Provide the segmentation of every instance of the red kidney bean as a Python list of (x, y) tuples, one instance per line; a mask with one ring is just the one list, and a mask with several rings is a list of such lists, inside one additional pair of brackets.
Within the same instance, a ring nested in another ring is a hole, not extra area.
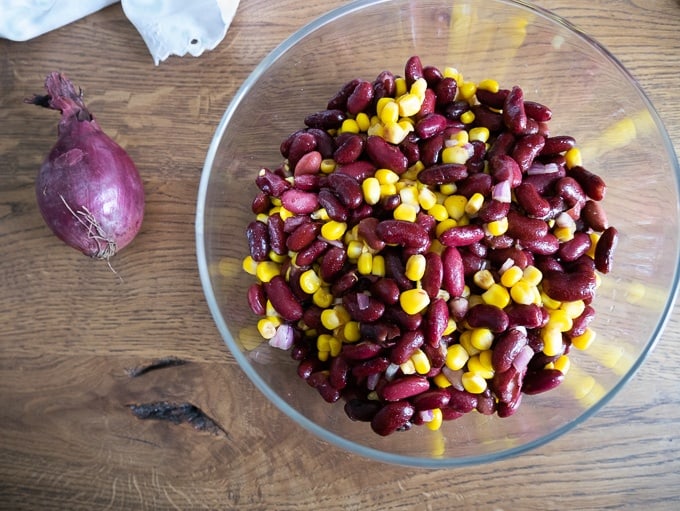
[[(321, 362), (315, 357), (311, 358), (308, 358), (300, 361), (297, 368), (297, 373), (300, 378), (309, 382), (309, 378), (314, 374), (318, 373), (321, 369)], [(313, 380), (312, 378), (311, 384), (318, 384), (321, 376), (317, 375)]]
[(316, 238), (320, 230), (320, 225), (312, 222), (308, 222), (302, 224), (291, 233), (289, 235), (286, 240), (286, 245), (288, 249), (296, 252), (301, 250), (310, 245)]
[(449, 396), (449, 400), (448, 407), (462, 413), (468, 413), (475, 409), (479, 403), (479, 396), (463, 390), (459, 390), (449, 386), (447, 389)]
[(597, 202), (591, 199), (587, 199), (581, 211), (581, 218), (587, 226), (597, 232), (602, 232), (609, 227), (607, 216), (600, 202)]
[(564, 375), (561, 371), (554, 369), (543, 369), (543, 370), (527, 372), (523, 381), (522, 390), (523, 393), (532, 395), (542, 393), (550, 390), (560, 385), (564, 379)]
[(288, 210), (295, 214), (309, 214), (316, 210), (319, 206), (317, 194), (312, 192), (307, 192), (295, 189), (288, 189), (281, 196), (281, 204)]
[(379, 136), (371, 135), (366, 140), (366, 152), (371, 161), (379, 168), (386, 168), (392, 170), (398, 174), (402, 174), (408, 169), (408, 160), (398, 147), (389, 143)]
[(328, 184), (333, 191), (343, 204), (345, 206), (349, 209), (354, 209), (360, 206), (363, 201), (363, 193), (360, 184), (353, 178), (345, 174), (333, 172), (328, 177)]
[(361, 183), (365, 179), (374, 175), (377, 167), (371, 162), (363, 160), (359, 160), (352, 163), (343, 165), (336, 168), (335, 173), (348, 175)]
[(248, 287), (247, 297), (248, 303), (251, 309), (255, 314), (260, 315), (264, 315), (266, 312), (266, 295), (264, 289), (262, 285), (258, 283), (253, 283)]
[(271, 207), (271, 201), (269, 195), (264, 192), (259, 191), (255, 196), (251, 204), (251, 209), (254, 214), (258, 214), (267, 213)]
[(517, 162), (511, 157), (505, 154), (494, 155), (489, 161), (490, 169), (490, 174), (493, 178), (495, 182), (510, 181), (511, 188), (515, 188), (522, 183), (522, 173)]
[(305, 129), (299, 129), (286, 137), (281, 143), (279, 148), (281, 155), (285, 158), (287, 158), (289, 154), (291, 144), (295, 138), (306, 131)]
[(585, 204), (586, 198), (584, 191), (576, 179), (566, 176), (555, 181), (555, 193), (564, 199), (567, 208), (570, 208), (578, 204), (582, 205)]
[(509, 322), (508, 317), (504, 310), (496, 306), (482, 303), (475, 305), (468, 310), (465, 318), (470, 327), (475, 328), (487, 328), (496, 334), (507, 330)]
[(319, 205), (325, 209), (329, 217), (335, 221), (344, 222), (348, 219), (348, 211), (346, 207), (330, 189), (324, 188), (318, 191), (318, 199)]
[(488, 160), (491, 162), (496, 157), (503, 155), (509, 155), (515, 143), (515, 137), (510, 131), (504, 131), (499, 133), (491, 145), (487, 154)]
[(418, 143), (418, 137), (414, 132), (410, 132), (406, 137), (399, 145), (400, 150), (404, 154), (407, 159), (408, 165), (410, 166), (414, 164), (420, 160), (420, 147)]
[(443, 265), (441, 257), (437, 252), (427, 252), (425, 255), (425, 270), (421, 282), (422, 287), (428, 294), (431, 300), (437, 296), (443, 283)]
[(479, 102), (487, 106), (498, 110), (502, 110), (504, 106), (505, 101), (510, 91), (507, 89), (500, 89), (496, 92), (492, 92), (487, 90), (479, 89), (476, 92), (476, 97)]
[(491, 415), (495, 413), (497, 408), (496, 400), (491, 393), (490, 389), (487, 388), (483, 393), (478, 396), (477, 406), (475, 407), (478, 412), (484, 415)]
[(517, 140), (511, 154), (512, 158), (516, 161), (523, 172), (529, 169), (537, 155), (540, 153), (544, 145), (544, 136), (537, 134), (528, 134), (521, 137)]
[(351, 227), (358, 224), (362, 219), (370, 217), (375, 214), (372, 206), (366, 203), (362, 203), (361, 205), (354, 209), (350, 210), (347, 223)]
[[(429, 378), (433, 377), (440, 372), (441, 368), (445, 365), (448, 345), (451, 341), (451, 337), (442, 337), (436, 345), (428, 344), (427, 343), (421, 348), (429, 360), (430, 361), (431, 369), (425, 376)], [(448, 313), (448, 306), (447, 308), (447, 315)]]
[(446, 407), (449, 403), (450, 399), (450, 393), (445, 389), (435, 389), (433, 390), (428, 390), (412, 398), (411, 401), (416, 411), (427, 410), (433, 410), (433, 409)]
[(455, 410), (451, 407), (445, 406), (440, 409), (442, 413), (442, 419), (445, 421), (449, 421), (454, 420), (463, 416), (464, 414)]
[(439, 241), (444, 245), (458, 247), (471, 245), (483, 239), (485, 235), (484, 230), (481, 226), (472, 224), (453, 227), (443, 231), (439, 237)]
[(613, 262), (613, 257), (618, 241), (618, 232), (616, 228), (611, 226), (604, 230), (595, 247), (595, 255), (594, 259), (596, 269), (602, 273), (606, 274), (611, 270)]
[(296, 215), (285, 218), (284, 223), (284, 231), (288, 234), (292, 233), (299, 227), (304, 224), (313, 223), (311, 218), (306, 215)]
[(582, 313), (578, 317), (573, 320), (572, 327), (567, 333), (568, 337), (571, 338), (579, 336), (584, 334), (586, 330), (595, 316), (595, 309), (590, 305), (586, 305)]
[(415, 412), (414, 407), (407, 401), (396, 402), (388, 403), (377, 412), (372, 419), (370, 424), (373, 431), (382, 436), (386, 436), (400, 429), (406, 428)]
[(328, 376), (325, 371), (319, 371), (311, 374), (307, 380), (308, 384), (316, 389), (324, 400), (329, 403), (334, 403), (340, 398), (340, 394), (339, 390), (333, 387), (330, 382)]
[(345, 83), (329, 100), (327, 106), (328, 109), (336, 109), (345, 110), (347, 105), (347, 100), (350, 94), (353, 92), (357, 85), (361, 80), (356, 78)]
[(368, 217), (359, 221), (358, 226), (358, 234), (372, 250), (381, 251), (385, 248), (385, 243), (377, 234), (376, 230), (380, 220), (374, 217)]
[(512, 328), (502, 333), (496, 337), (492, 354), (492, 367), (496, 373), (501, 373), (507, 371), (511, 366), (518, 353), (527, 345), (527, 338), (526, 333), (516, 328)]
[(300, 279), (302, 274), (307, 268), (290, 264), (288, 270), (282, 270), (280, 273), (281, 277), (287, 275), (287, 282), (290, 289), (294, 296), (302, 303), (306, 303), (310, 297), (310, 296), (307, 292), (303, 290), (300, 284)]
[(355, 115), (366, 110), (371, 104), (373, 97), (373, 83), (363, 80), (357, 84), (352, 92), (348, 97), (346, 107), (349, 114)]
[(586, 271), (569, 273), (557, 271), (550, 271), (544, 274), (542, 281), (542, 289), (550, 298), (559, 301), (589, 300), (593, 298), (595, 292), (596, 280), (595, 273)]
[(448, 306), (446, 300), (439, 298), (435, 298), (430, 304), (424, 318), (425, 319), (424, 332), (426, 342), (431, 346), (438, 346), (444, 332), (448, 326), (449, 314)]
[(404, 77), (406, 81), (408, 88), (417, 80), (424, 77), (423, 72), (423, 66), (421, 60), (418, 56), (414, 55), (409, 58), (405, 64)]
[(544, 145), (540, 153), (541, 156), (546, 155), (553, 155), (565, 152), (575, 146), (575, 139), (570, 136), (555, 136), (551, 137), (546, 137), (544, 141)]
[(384, 259), (385, 261), (386, 275), (393, 278), (397, 283), (401, 290), (411, 289), (413, 287), (413, 283), (405, 276), (405, 267), (398, 251), (387, 248), (383, 252)]
[(342, 298), (343, 305), (354, 320), (359, 322), (366, 321), (368, 322), (375, 321), (381, 317), (385, 310), (385, 304), (381, 302), (373, 297), (366, 295), (359, 297), (359, 293), (353, 292), (345, 294)]
[(511, 363), (509, 368), (502, 372), (495, 372), (493, 377), (489, 385), (493, 394), (497, 397), (500, 403), (509, 403), (516, 399), (521, 390), (523, 376), (523, 372), (519, 372)]
[(387, 305), (391, 305), (397, 303), (399, 300), (400, 291), (399, 287), (394, 279), (386, 277), (382, 277), (371, 284), (370, 289), (371, 294)]
[(383, 318), (387, 321), (391, 321), (399, 325), (403, 331), (411, 331), (416, 330), (421, 327), (422, 321), (422, 313), (412, 314), (408, 314), (405, 312), (398, 306), (386, 307), (386, 309)]
[(600, 201), (605, 197), (606, 187), (604, 180), (599, 176), (589, 171), (581, 166), (575, 166), (567, 171), (567, 175), (574, 178), (581, 186), (588, 197), (596, 201)]
[(503, 118), (501, 114), (492, 110), (484, 105), (479, 104), (469, 107), (475, 116), (473, 124), (476, 127), (485, 127), (492, 133), (496, 133), (503, 129)]
[(425, 339), (421, 330), (416, 329), (404, 331), (390, 351), (389, 356), (392, 363), (401, 365), (406, 362), (413, 354), (416, 350), (423, 346)]
[(527, 122), (527, 115), (525, 111), (524, 92), (519, 86), (513, 86), (507, 95), (504, 101), (502, 115), (503, 122), (508, 129), (515, 134), (521, 134), (526, 130)]
[(295, 260), (295, 264), (300, 267), (308, 267), (310, 266), (323, 255), (329, 246), (329, 243), (321, 239), (315, 239), (310, 244), (298, 251)]
[(428, 115), (435, 112), (436, 109), (437, 97), (433, 89), (431, 88), (427, 88), (424, 94), (424, 98), (420, 110), (416, 115), (416, 119), (419, 119)]
[(273, 197), (280, 197), (282, 193), (291, 188), (291, 184), (282, 177), (266, 168), (261, 169), (256, 178), (256, 185), (259, 187), (261, 191)]
[(382, 85), (382, 90), (385, 94), (385, 96), (394, 97), (396, 90), (396, 78), (392, 72), (388, 70), (384, 70), (375, 78), (374, 84), (378, 84), (378, 83)]
[(545, 218), (550, 212), (550, 205), (548, 201), (541, 196), (533, 185), (528, 183), (523, 183), (515, 188), (515, 196), (518, 203), (523, 210), (530, 216), (536, 218)]
[(529, 263), (527, 253), (516, 247), (513, 246), (494, 250), (489, 252), (488, 256), (490, 261), (495, 265), (499, 267), (509, 259), (513, 260), (514, 264), (522, 269), (526, 268)]
[(348, 417), (353, 421), (370, 422), (377, 413), (383, 406), (381, 402), (374, 400), (367, 400), (354, 398), (347, 401), (344, 406), (344, 410)]
[(329, 374), (328, 376), (329, 382), (335, 389), (340, 390), (344, 389), (347, 385), (350, 366), (345, 358), (341, 356), (332, 357), (329, 368)]
[[(300, 174), (295, 177), (295, 181), (294, 186), (296, 189), (308, 192), (318, 192), (321, 183), (325, 181), (325, 176), (320, 176), (317, 171), (315, 174), (311, 173), (304, 174)], [(303, 159), (310, 154), (314, 154), (313, 153), (309, 153), (303, 157)]]
[(442, 286), (449, 294), (453, 298), (462, 296), (465, 286), (465, 270), (462, 257), (460, 251), (455, 247), (446, 247), (443, 251), (441, 257), (443, 272)]
[(426, 168), (435, 165), (439, 162), (441, 152), (444, 146), (444, 135), (440, 133), (420, 142), (419, 144), (420, 160)]
[(381, 390), (381, 398), (387, 401), (399, 401), (421, 394), (429, 389), (430, 383), (426, 377), (417, 375), (406, 375), (394, 379), (386, 384)]
[(458, 89), (456, 80), (450, 77), (444, 77), (434, 86), (434, 90), (436, 97), (436, 102), (437, 106), (442, 106), (450, 104), (455, 100), (456, 94)]
[(348, 134), (343, 140), (341, 144), (338, 145), (333, 154), (333, 158), (338, 165), (345, 165), (353, 162), (357, 160), (363, 151), (364, 147), (364, 141), (361, 136), (354, 134)]
[(294, 168), (301, 157), (310, 152), (316, 149), (316, 138), (311, 134), (303, 131), (293, 138), (288, 149), (288, 161), (291, 168)]
[(481, 172), (485, 169), (486, 143), (479, 140), (474, 140), (470, 142), (471, 147), (472, 145), (473, 151), (472, 156), (469, 157), (465, 164), (470, 174)]
[(415, 132), (420, 138), (425, 139), (432, 137), (443, 130), (447, 124), (447, 120), (443, 115), (436, 113), (431, 113), (419, 119), (415, 125)]
[(360, 324), (360, 334), (362, 339), (367, 340), (371, 340), (383, 344), (387, 343), (392, 344), (395, 339), (398, 338), (401, 333), (399, 327), (386, 321), (379, 320), (374, 322), (368, 323), (365, 322)]
[(251, 221), (246, 228), (246, 235), (248, 242), (250, 255), (254, 261), (265, 261), (268, 257), (270, 246), (267, 226), (265, 223), (258, 221)]
[[(463, 248), (460, 252), (461, 260), (462, 258), (464, 276), (467, 278), (471, 276), (476, 272), (483, 268), (486, 264), (483, 258), (480, 257)], [(456, 248), (454, 247), (447, 247), (450, 248)]]
[(522, 240), (522, 246), (533, 254), (546, 255), (556, 254), (560, 247), (560, 243), (557, 237), (550, 233), (547, 233), (546, 235), (540, 238)]
[(268, 231), (268, 237), (271, 249), (273, 251), (277, 254), (286, 254), (288, 250), (286, 244), (287, 235), (284, 230), (284, 222), (279, 213), (274, 213), (268, 217), (267, 225)]
[(321, 314), (324, 309), (314, 304), (312, 304), (304, 309), (302, 320), (306, 326), (315, 329), (323, 328), (321, 320)]
[(509, 328), (512, 329), (517, 326), (521, 326), (529, 329), (543, 327), (544, 316), (543, 312), (539, 306), (535, 304), (525, 304), (513, 303), (504, 308), (509, 320)]
[(524, 109), (527, 116), (539, 122), (545, 122), (549, 121), (552, 117), (552, 111), (546, 106), (540, 103), (534, 101), (526, 100), (524, 102)]
[(499, 417), (504, 418), (508, 417), (514, 414), (518, 410), (521, 403), (523, 394), (519, 393), (517, 396), (517, 398), (509, 402), (505, 402), (501, 401), (498, 403), (496, 412)]
[(444, 164), (434, 165), (424, 169), (418, 174), (418, 180), (422, 183), (430, 186), (456, 182), (467, 177), (468, 173), (467, 168), (464, 164), (449, 163), (451, 164)]
[(370, 376), (378, 375), (385, 372), (390, 364), (389, 359), (379, 356), (371, 359), (363, 360), (355, 364), (351, 368), (351, 372), (353, 377), (358, 380), (362, 380)]
[(376, 227), (376, 233), (378, 237), (388, 244), (397, 244), (406, 247), (427, 249), (430, 243), (430, 239), (426, 230), (421, 226), (413, 222), (402, 220), (391, 220), (387, 219), (378, 223)]
[(310, 134), (315, 138), (316, 142), (316, 150), (321, 154), (322, 158), (331, 158), (335, 149), (335, 142), (334, 138), (329, 135), (329, 133), (322, 129), (316, 128), (309, 128), (305, 131)]
[(462, 195), (468, 198), (477, 193), (487, 196), (490, 194), (492, 186), (492, 179), (490, 175), (485, 173), (476, 173), (468, 176), (457, 183), (457, 194)]
[(331, 246), (323, 255), (319, 265), (319, 274), (322, 280), (326, 282), (330, 282), (334, 280), (337, 275), (341, 272), (347, 259), (346, 249), (334, 246)]
[(267, 297), (278, 314), (286, 321), (296, 321), (302, 318), (303, 312), (303, 308), (301, 304), (296, 298), (288, 284), (282, 276), (276, 275), (268, 282), (263, 284)]
[(576, 232), (571, 240), (565, 241), (560, 246), (557, 255), (562, 261), (569, 262), (575, 261), (589, 250), (591, 246), (591, 240), (589, 235), (583, 232)]
[(350, 361), (360, 361), (372, 359), (378, 355), (383, 350), (382, 346), (376, 343), (368, 341), (361, 341), (357, 343), (347, 344), (343, 344), (340, 357), (341, 356)]
[(546, 222), (542, 220), (524, 216), (518, 212), (511, 209), (507, 215), (508, 223), (508, 227), (506, 234), (511, 237), (525, 242), (529, 240), (535, 240), (544, 238), (548, 233), (548, 226)]
[[(322, 159), (321, 153), (317, 151), (311, 151), (303, 155), (297, 162), (294, 168), (294, 175), (298, 177), (305, 174), (315, 174), (319, 172)], [(295, 186), (299, 186), (298, 182)]]

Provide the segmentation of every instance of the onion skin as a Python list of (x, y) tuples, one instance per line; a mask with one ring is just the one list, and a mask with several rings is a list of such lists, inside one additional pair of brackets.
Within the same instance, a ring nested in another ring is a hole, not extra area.
[(82, 93), (62, 74), (55, 72), (47, 76), (45, 83), (48, 96), (35, 96), (26, 102), (60, 111), (62, 116), (58, 126), (58, 139), (41, 165), (36, 182), (36, 193), (38, 205), (43, 218), (54, 234), (68, 245), (93, 258), (107, 260), (131, 242), (140, 230), (143, 219), (145, 202), (143, 184), (136, 166), (124, 149), (104, 133), (82, 100)]

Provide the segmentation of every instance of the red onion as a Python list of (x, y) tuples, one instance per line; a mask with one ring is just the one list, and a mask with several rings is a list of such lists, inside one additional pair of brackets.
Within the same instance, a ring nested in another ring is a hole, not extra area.
[(55, 235), (67, 244), (91, 257), (107, 260), (134, 239), (142, 224), (144, 208), (144, 191), (140, 176), (131, 158), (119, 145), (104, 133), (83, 102), (82, 91), (76, 89), (71, 81), (57, 71), (47, 76), (45, 84), (48, 94), (44, 96), (37, 95), (25, 102), (60, 111), (62, 116), (58, 126), (58, 139), (41, 166), (36, 183), (36, 193), (39, 208), (44, 219)]
[(273, 347), (279, 348), (283, 350), (287, 350), (291, 348), (293, 344), (294, 338), (294, 331), (293, 327), (287, 324), (282, 324), (277, 327), (276, 331), (273, 337), (269, 340), (269, 344)]
[(492, 198), (500, 202), (507, 203), (511, 203), (511, 184), (509, 180), (504, 180), (497, 183), (493, 186), (492, 193)]

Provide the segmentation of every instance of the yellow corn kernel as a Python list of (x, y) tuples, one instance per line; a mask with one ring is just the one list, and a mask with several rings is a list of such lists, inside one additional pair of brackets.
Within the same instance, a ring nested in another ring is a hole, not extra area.
[(409, 92), (419, 97), (423, 97), (428, 86), (427, 81), (423, 78), (417, 78), (412, 84)]
[(465, 214), (465, 208), (467, 204), (467, 198), (462, 195), (451, 195), (446, 197), (443, 203), (448, 213), (449, 217), (456, 220), (460, 220)]
[(561, 242), (569, 241), (573, 239), (575, 230), (574, 227), (565, 226), (563, 227), (556, 227), (552, 230), (552, 234)]
[(357, 114), (355, 119), (359, 128), (360, 131), (363, 132), (367, 131), (370, 126), (370, 117), (365, 112), (361, 112)]
[(348, 243), (346, 251), (348, 258), (354, 260), (358, 259), (364, 251), (364, 243), (358, 240), (352, 240)]
[(487, 387), (487, 383), (485, 379), (481, 376), (475, 373), (469, 371), (464, 373), (461, 378), (464, 389), (469, 392), (473, 394), (480, 394), (485, 391)]
[(459, 84), (458, 91), (460, 99), (467, 100), (472, 99), (476, 92), (477, 85), (473, 82), (464, 82)]
[(396, 145), (400, 143), (405, 139), (409, 132), (409, 130), (405, 129), (402, 125), (396, 122), (388, 122), (383, 125), (383, 132), (382, 136), (386, 141)]
[(598, 233), (592, 232), (588, 234), (590, 235), (591, 245), (590, 247), (586, 253), (590, 258), (594, 259), (595, 255), (595, 251), (596, 247), (601, 235)]
[(467, 202), (465, 206), (465, 213), (471, 216), (476, 214), (481, 208), (484, 202), (484, 197), (485, 196), (478, 192), (473, 194)]
[(333, 307), (333, 308), (341, 324), (343, 324), (343, 325), (351, 320), (351, 317), (349, 313), (346, 308), (342, 305), (338, 304)]
[(330, 350), (330, 356), (332, 357), (336, 357), (340, 354), (342, 347), (342, 341), (339, 339), (333, 336), (330, 340), (329, 344)]
[(568, 373), (571, 363), (569, 357), (566, 355), (562, 355), (556, 359), (553, 363), (553, 368), (558, 370), (566, 375)]
[(296, 216), (292, 212), (285, 208), (286, 207), (281, 206), (279, 210), (279, 214), (282, 220), (285, 220), (294, 216)]
[(268, 282), (275, 276), (280, 274), (281, 268), (279, 264), (272, 261), (260, 261), (257, 265), (256, 271), (256, 275), (259, 280), (264, 283)]
[(275, 334), (278, 327), (281, 323), (280, 319), (276, 316), (268, 316), (260, 319), (257, 323), (257, 327), (258, 331), (263, 338), (268, 340), (272, 338)]
[(473, 276), (473, 282), (480, 288), (486, 290), (490, 288), (495, 282), (494, 275), (488, 270), (484, 269), (476, 272)]
[(324, 334), (320, 334), (317, 338), (316, 343), (317, 350), (321, 352), (330, 352), (330, 340), (334, 337), (330, 334)]
[(442, 163), (449, 164), (465, 164), (469, 158), (469, 154), (467, 149), (463, 147), (459, 146), (450, 146), (443, 149), (441, 153), (441, 157)]
[(384, 256), (379, 254), (373, 255), (371, 274), (375, 276), (382, 277), (386, 276), (386, 269)]
[(381, 197), (386, 197), (390, 196), (398, 194), (397, 193), (397, 189), (395, 185), (396, 184), (389, 183), (385, 183), (387, 184), (381, 184), (380, 187), (380, 193)]
[(459, 337), (459, 343), (465, 350), (469, 356), (473, 356), (479, 353), (481, 350), (473, 346), (471, 342), (471, 338), (472, 330), (463, 331)]
[(269, 223), (268, 222), (269, 215), (266, 213), (261, 213), (256, 215), (256, 220), (265, 224)]
[(511, 267), (504, 271), (500, 278), (501, 284), (508, 288), (510, 288), (520, 281), (523, 275), (523, 272), (521, 268), (515, 265), (511, 266)]
[(493, 354), (493, 350), (489, 349), (483, 351), (479, 353), (478, 358), (479, 356), (479, 362), (483, 368), (490, 371), (494, 371), (493, 366), (492, 360)]
[(451, 382), (448, 379), (444, 374), (440, 372), (433, 379), (433, 381), (437, 387), (442, 388), (447, 388), (451, 386)]
[(432, 419), (425, 423), (426, 427), (432, 431), (436, 431), (440, 429), (443, 422), (443, 415), (441, 409), (437, 408), (431, 410), (432, 414)]
[(500, 219), (486, 223), (486, 230), (490, 235), (495, 236), (500, 236), (506, 233), (509, 226), (508, 221), (506, 216)]
[(321, 286), (322, 282), (320, 278), (313, 269), (310, 269), (305, 271), (300, 275), (299, 280), (299, 284), (301, 289), (306, 293), (310, 294), (314, 294)]
[(393, 213), (393, 217), (395, 220), (399, 220), (411, 222), (415, 222), (418, 213), (418, 209), (414, 205), (407, 203), (401, 203), (394, 209)]
[(541, 337), (544, 344), (543, 351), (546, 356), (556, 356), (563, 352), (563, 346), (562, 333), (557, 328), (545, 327), (541, 329)]
[(357, 269), (360, 274), (365, 275), (370, 275), (372, 270), (373, 259), (373, 255), (369, 252), (366, 251), (361, 253), (357, 260)]
[(381, 168), (376, 170), (374, 177), (378, 180), (380, 184), (396, 184), (400, 178), (398, 174), (393, 171), (385, 168)]
[(571, 329), (573, 325), (573, 321), (571, 317), (567, 314), (565, 310), (561, 309), (557, 309), (555, 310), (549, 310), (549, 318), (547, 326), (549, 328), (554, 328), (561, 332), (566, 332)]
[(400, 365), (400, 369), (403, 374), (414, 374), (416, 373), (415, 366), (412, 360), (410, 359), (405, 362), (401, 364)]
[(435, 204), (428, 208), (425, 208), (432, 217), (434, 217), (437, 222), (441, 222), (449, 218), (448, 213), (446, 209), (443, 204)]
[(359, 322), (351, 320), (344, 324), (343, 331), (343, 335), (346, 342), (351, 343), (359, 341), (361, 339), (360, 326)]
[(360, 129), (356, 120), (351, 118), (346, 118), (342, 123), (339, 132), (342, 133), (352, 133), (356, 134), (360, 132)]
[(378, 181), (375, 177), (367, 177), (362, 183), (362, 190), (364, 199), (367, 204), (373, 205), (377, 204), (380, 200), (380, 185)]
[(410, 359), (413, 363), (417, 374), (426, 374), (430, 371), (431, 367), (430, 361), (426, 354), (420, 349), (416, 349), (414, 353), (411, 355)]
[(493, 369), (486, 368), (480, 361), (480, 354), (470, 357), (467, 364), (468, 371), (475, 374), (480, 376), (485, 379), (489, 379), (493, 378), (494, 374)]
[(442, 73), (444, 77), (452, 78), (458, 82), (462, 82), (462, 76), (457, 69), (449, 66), (446, 66), (442, 72)]
[(257, 270), (258, 262), (253, 259), (252, 256), (248, 255), (243, 259), (242, 266), (243, 270), (247, 273), (251, 275), (255, 276)]
[(577, 301), (565, 302), (561, 302), (560, 309), (565, 311), (565, 312), (570, 318), (575, 319), (581, 315), (585, 309), (585, 303), (581, 300), (575, 300)]
[(507, 306), (510, 302), (510, 294), (506, 288), (500, 284), (494, 283), (481, 295), (485, 303), (487, 304), (496, 306), (502, 309)]
[(456, 193), (457, 189), (457, 185), (454, 183), (444, 183), (446, 184), (439, 185), (439, 191), (443, 194), (449, 196), (447, 195), (452, 195)]
[(487, 127), (476, 127), (469, 130), (469, 141), (480, 141), (485, 143), (489, 140), (490, 133)]
[(565, 161), (567, 169), (570, 169), (576, 166), (582, 166), (582, 157), (580, 149), (576, 147), (573, 147), (565, 152)]
[(440, 221), (435, 228), (435, 233), (438, 238), (442, 233), (449, 229), (457, 226), (458, 222), (452, 218), (447, 218)]
[(405, 266), (405, 274), (408, 279), (412, 281), (419, 281), (423, 276), (425, 272), (426, 260), (425, 256), (422, 254), (412, 254), (407, 260)]
[(396, 102), (397, 102), (399, 109), (399, 116), (403, 117), (407, 117), (415, 115), (419, 112), (422, 102), (419, 96), (415, 94), (411, 93), (407, 93), (397, 98)]
[(468, 352), (463, 345), (459, 344), (451, 344), (447, 349), (446, 355), (445, 364), (449, 369), (454, 370), (459, 370), (463, 368), (468, 361), (470, 357)]
[(332, 305), (334, 297), (327, 287), (321, 286), (312, 296), (312, 300), (315, 305), (322, 308), (326, 308)]
[(571, 339), (573, 347), (580, 350), (587, 350), (594, 341), (596, 337), (595, 331), (587, 327), (585, 331), (582, 335), (574, 337)]
[(336, 310), (334, 308), (330, 309), (326, 309), (322, 310), (320, 319), (322, 324), (325, 328), (329, 330), (333, 330), (337, 328), (343, 324), (340, 316)]
[(515, 303), (527, 305), (535, 302), (535, 297), (534, 290), (538, 288), (525, 281), (520, 280), (510, 287), (510, 296)]
[(341, 239), (344, 235), (347, 229), (347, 225), (345, 222), (341, 222), (333, 220), (329, 220), (329, 221), (323, 224), (321, 228), (321, 234), (325, 239), (332, 240), (337, 240)]
[(461, 114), (460, 119), (464, 124), (471, 124), (475, 119), (475, 114), (470, 110), (467, 111)]
[(490, 349), (493, 343), (494, 339), (494, 335), (492, 331), (486, 328), (479, 327), (471, 330), (470, 338), (470, 342), (472, 346), (481, 351), (488, 350)]
[(399, 188), (399, 194), (401, 199), (401, 203), (404, 204), (418, 205), (418, 201), (419, 191), (415, 185), (407, 185)]
[(457, 325), (454, 319), (450, 317), (449, 318), (447, 324), (447, 326), (443, 332), (442, 335), (447, 336), (445, 335), (450, 335), (457, 329)]
[[(385, 96), (379, 99), (376, 103), (376, 111), (377, 117), (371, 118), (371, 125), (383, 121), (379, 118), (385, 106), (390, 103), (394, 103), (396, 105), (394, 98)], [(393, 120), (395, 123), (398, 118)], [(387, 119), (390, 120), (392, 119)]]
[(482, 90), (488, 91), (493, 93), (497, 93), (500, 89), (500, 85), (496, 80), (490, 79), (484, 79), (477, 84), (477, 89)]
[(278, 316), (278, 313), (269, 299), (266, 301), (265, 310), (265, 316), (267, 316), (271, 317)]
[(534, 286), (538, 286), (540, 283), (543, 277), (542, 273), (539, 269), (532, 265), (527, 265), (523, 271), (522, 280)]
[(379, 122), (372, 124), (371, 125), (367, 131), (367, 135), (372, 136), (377, 136), (382, 137), (383, 135), (383, 130), (384, 132), (383, 125)]
[[(425, 210), (429, 210), (437, 204), (437, 196), (433, 191), (428, 188), (424, 188), (419, 191), (418, 198), (418, 204)], [(438, 205), (441, 206), (443, 209), (443, 205)]]
[(326, 209), (322, 207), (311, 213), (310, 217), (316, 220), (328, 221), (330, 218)]
[(328, 158), (322, 160), (320, 167), (321, 172), (325, 174), (328, 174), (334, 171), (336, 167), (336, 163), (332, 158)]
[(428, 293), (422, 289), (414, 288), (402, 292), (399, 297), (399, 301), (402, 309), (408, 314), (416, 314), (422, 311), (429, 305), (430, 301)]

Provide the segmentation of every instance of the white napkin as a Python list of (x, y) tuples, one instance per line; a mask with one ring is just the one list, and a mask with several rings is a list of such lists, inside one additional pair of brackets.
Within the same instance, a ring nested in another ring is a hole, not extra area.
[[(156, 65), (171, 55), (183, 56), (188, 53), (194, 56), (199, 56), (206, 50), (212, 50), (223, 40), (237, 9), (240, 0), (122, 0), (122, 6), (125, 14), (141, 35), (149, 50)], [(16, 41), (26, 41), (79, 19), (114, 3), (119, 0), (80, 0), (76, 2), (69, 0), (0, 0), (0, 37)]]

